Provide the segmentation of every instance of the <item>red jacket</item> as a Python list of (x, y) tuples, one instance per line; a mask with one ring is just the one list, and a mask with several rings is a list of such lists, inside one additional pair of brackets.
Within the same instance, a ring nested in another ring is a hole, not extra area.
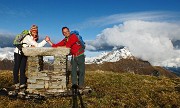
[(80, 55), (80, 54), (84, 53), (84, 49), (82, 49), (82, 47), (79, 43), (79, 39), (78, 38), (75, 34), (71, 34), (68, 38), (65, 38), (61, 41), (56, 44), (53, 44), (52, 47), (65, 46), (71, 49), (70, 51), (71, 55), (76, 56)]

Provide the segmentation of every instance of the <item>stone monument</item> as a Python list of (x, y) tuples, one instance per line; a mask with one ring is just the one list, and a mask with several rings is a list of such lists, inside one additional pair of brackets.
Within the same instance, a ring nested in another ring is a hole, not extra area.
[[(48, 95), (58, 95), (62, 93), (66, 92), (67, 88), (66, 72), (67, 68), (67, 56), (70, 52), (70, 50), (69, 48), (61, 47), (56, 48), (48, 47), (30, 47), (26, 48), (23, 48), (22, 50), (24, 54), (24, 55), (28, 56), (27, 69), (27, 89), (26, 91), (33, 94)], [(54, 60), (53, 65), (52, 63), (54, 69), (52, 70), (44, 70), (43, 67), (44, 62), (43, 59), (44, 56), (54, 56)]]

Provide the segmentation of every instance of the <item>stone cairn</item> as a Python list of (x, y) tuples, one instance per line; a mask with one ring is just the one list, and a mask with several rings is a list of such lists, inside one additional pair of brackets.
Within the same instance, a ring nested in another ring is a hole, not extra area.
[[(56, 48), (47, 47), (43, 47), (39, 48), (37, 47), (35, 48), (24, 48), (22, 49), (24, 54), (27, 56), (28, 56), (27, 69), (27, 91), (30, 93), (35, 94), (46, 95), (44, 96), (51, 95), (59, 95), (67, 91), (67, 82), (66, 78), (67, 62), (67, 55), (69, 54), (70, 50), (69, 48), (60, 47)], [(54, 60), (53, 64), (54, 70), (45, 70), (43, 69), (43, 65), (44, 61), (43, 60), (43, 56), (54, 56)]]

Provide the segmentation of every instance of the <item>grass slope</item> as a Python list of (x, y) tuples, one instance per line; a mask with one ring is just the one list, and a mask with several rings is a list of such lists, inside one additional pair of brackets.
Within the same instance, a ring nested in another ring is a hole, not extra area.
[[(91, 87), (93, 90), (92, 94), (87, 95), (83, 95), (82, 97), (86, 107), (89, 108), (124, 108), (122, 107), (129, 108), (170, 108), (174, 107), (175, 108), (179, 108), (180, 106), (180, 78), (176, 78), (172, 79), (165, 77), (156, 77), (144, 75), (140, 75), (127, 73), (116, 73), (105, 71), (87, 71), (86, 74), (86, 85)], [(70, 101), (71, 103), (71, 97), (58, 98), (54, 98), (48, 99), (44, 101), (38, 101), (19, 100), (21, 99), (13, 100), (9, 99), (8, 97), (0, 96), (0, 108), (8, 108), (6, 107), (12, 108), (16, 107), (21, 108), (25, 108), (23, 107), (30, 108), (70, 108), (71, 106)], [(7, 87), (11, 85), (12, 83), (12, 72), (10, 71), (0, 71), (0, 87)]]

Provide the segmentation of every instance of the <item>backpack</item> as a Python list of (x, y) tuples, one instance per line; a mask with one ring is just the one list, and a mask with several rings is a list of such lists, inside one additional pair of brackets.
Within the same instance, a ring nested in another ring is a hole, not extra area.
[[(80, 45), (81, 45), (84, 50), (86, 46), (85, 47), (85, 43), (84, 40), (83, 40), (81, 35), (79, 35), (79, 32), (75, 30), (76, 31), (71, 31), (71, 34), (74, 34), (78, 37)], [(78, 43), (77, 42), (77, 44), (78, 44)]]
[(14, 38), (13, 45), (15, 46), (19, 49), (21, 50), (22, 49), (22, 45), (25, 43), (22, 43), (22, 41), (25, 37), (25, 36), (29, 35), (29, 31), (27, 30), (23, 30), (21, 34), (16, 35), (15, 40)]

